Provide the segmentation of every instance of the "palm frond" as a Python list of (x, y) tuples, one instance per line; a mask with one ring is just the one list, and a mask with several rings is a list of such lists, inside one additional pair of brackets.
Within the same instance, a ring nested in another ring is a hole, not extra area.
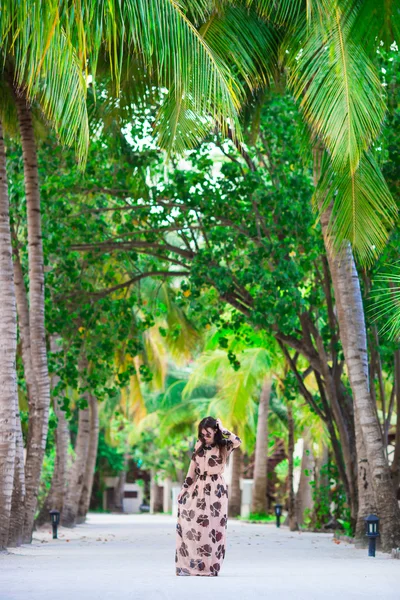
[(374, 284), (375, 282), (379, 285), (372, 290), (371, 297), (373, 303), (369, 311), (373, 319), (378, 322), (382, 320), (385, 322), (380, 329), (380, 333), (387, 336), (391, 340), (399, 341), (400, 337), (400, 263), (390, 264), (390, 270), (374, 276)]
[[(113, 71), (118, 80), (119, 74), (119, 66), (122, 62), (124, 49), (129, 48), (131, 52), (141, 54), (149, 70), (157, 77), (159, 85), (163, 85), (172, 94), (178, 107), (184, 101), (201, 117), (209, 116), (215, 121), (221, 118), (227, 119), (232, 129), (239, 132), (238, 112), (243, 94), (240, 84), (233, 78), (225, 62), (214, 53), (178, 5), (174, 0), (127, 0), (121, 5), (118, 0), (101, 3), (101, 10), (97, 10), (97, 17), (104, 25), (104, 38), (107, 47), (114, 48), (115, 30), (115, 21), (120, 28), (124, 43), (120, 43), (117, 50), (109, 53)], [(174, 132), (169, 119), (162, 119), (156, 128), (156, 133), (163, 142), (163, 146), (169, 148), (175, 144)], [(97, 44), (96, 53), (101, 49)]]
[(396, 221), (397, 207), (384, 178), (378, 166), (371, 153), (364, 153), (361, 158), (357, 169), (353, 172), (350, 167), (341, 172), (336, 173), (330, 170), (325, 178), (320, 182), (315, 195), (318, 204), (319, 197), (323, 197), (325, 201), (320, 204), (322, 213), (332, 202), (332, 214), (329, 225), (329, 238), (336, 250), (340, 248), (344, 240), (348, 240), (361, 261), (371, 263), (385, 246), (390, 230)]
[(385, 96), (374, 66), (360, 45), (355, 44), (351, 37), (352, 18), (344, 18), (337, 1), (331, 3), (331, 9), (325, 16), (325, 27), (304, 27), (291, 54), (289, 84), (300, 104), (304, 116), (314, 132), (324, 143), (329, 152), (334, 170), (338, 172), (348, 172), (350, 177), (354, 174), (364, 153), (376, 138), (380, 131), (385, 112)]
[(350, 2), (351, 8), (355, 13), (355, 17), (351, 33), (354, 40), (358, 43), (362, 43), (364, 47), (369, 47), (372, 51), (376, 51), (376, 46), (382, 41), (387, 48), (391, 46), (394, 42), (399, 42), (400, 38), (400, 7), (397, 0), (355, 0)]
[(8, 71), (10, 71), (15, 84), (29, 100), (38, 102), (46, 117), (53, 125), (62, 143), (71, 146), (75, 144), (77, 155), (81, 161), (85, 161), (89, 139), (88, 121), (86, 105), (87, 84), (82, 71), (81, 62), (71, 41), (60, 24), (60, 16), (57, 2), (42, 3), (33, 1), (29, 2), (2, 3), (0, 25), (0, 54)]
[(250, 90), (266, 85), (273, 79), (276, 68), (278, 44), (275, 30), (266, 22), (261, 19), (253, 9), (247, 9), (243, 6), (232, 5), (227, 7), (223, 12), (213, 14), (200, 30), (205, 40), (216, 54), (225, 60), (240, 76), (246, 83)]

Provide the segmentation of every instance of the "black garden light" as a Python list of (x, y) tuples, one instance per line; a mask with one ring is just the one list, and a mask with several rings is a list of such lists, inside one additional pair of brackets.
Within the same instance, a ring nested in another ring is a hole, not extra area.
[(280, 518), (282, 514), (282, 505), (278, 503), (278, 504), (275, 505), (276, 524), (277, 528), (281, 527), (280, 526)]
[(369, 540), (368, 552), (368, 556), (375, 557), (376, 543), (376, 539), (379, 535), (379, 518), (375, 515), (372, 514), (365, 518), (366, 534)]
[(60, 511), (54, 509), (50, 511), (51, 520), (53, 533), (53, 539), (57, 539), (57, 528), (60, 522)]

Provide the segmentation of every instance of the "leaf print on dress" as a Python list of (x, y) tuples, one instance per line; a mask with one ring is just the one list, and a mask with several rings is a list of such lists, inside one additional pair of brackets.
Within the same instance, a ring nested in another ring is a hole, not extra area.
[(198, 498), (196, 505), (196, 508), (203, 510), (206, 508), (206, 503), (205, 498)]
[(208, 557), (211, 556), (212, 550), (212, 549), (211, 545), (207, 544), (205, 544), (205, 545), (198, 548), (197, 547), (197, 552), (200, 556), (204, 556)]
[(186, 557), (189, 556), (188, 547), (186, 543), (182, 541), (181, 547), (180, 547), (179, 551), (181, 555)]
[(194, 482), (193, 478), (189, 477), (186, 477), (184, 483), (183, 482), (183, 487), (186, 488), (190, 487), (193, 483)]
[(182, 512), (182, 518), (188, 520), (186, 521), (191, 521), (195, 516), (195, 511), (193, 510), (188, 510), (184, 509)]
[(215, 454), (212, 454), (210, 458), (208, 460), (208, 464), (210, 467), (214, 467), (223, 463), (222, 457), (221, 457)]
[(217, 542), (219, 542), (223, 537), (223, 533), (214, 529), (212, 529), (209, 535), (209, 536), (214, 544)]
[(221, 520), (220, 521), (220, 525), (224, 527), (228, 526), (227, 525), (227, 514), (224, 514)]
[(220, 564), (218, 563), (216, 563), (210, 566), (210, 572), (215, 575), (219, 575), (218, 574), (220, 570)]
[(178, 503), (185, 505), (187, 500), (188, 499), (190, 494), (189, 493), (188, 491), (185, 491), (182, 495), (178, 501)]
[(196, 568), (200, 571), (203, 571), (205, 568), (205, 564), (203, 560), (201, 559), (191, 559), (190, 562), (190, 567), (192, 568)]
[(194, 540), (199, 541), (201, 537), (201, 531), (197, 531), (193, 528), (191, 528), (186, 534), (186, 538), (190, 540)]
[(213, 517), (217, 517), (220, 516), (220, 511), (222, 506), (220, 502), (214, 502), (210, 507), (211, 514)]
[(209, 523), (208, 515), (204, 514), (203, 515), (199, 515), (196, 522), (202, 526), (202, 527), (206, 527), (210, 524)]
[(217, 484), (216, 490), (215, 491), (215, 495), (220, 498), (225, 494), (227, 494), (227, 491), (225, 487), (221, 484)]

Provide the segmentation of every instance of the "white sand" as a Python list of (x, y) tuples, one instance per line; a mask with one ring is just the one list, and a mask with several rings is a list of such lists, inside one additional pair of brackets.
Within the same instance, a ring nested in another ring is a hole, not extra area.
[(176, 577), (175, 572), (175, 518), (165, 515), (106, 515), (90, 514), (87, 523), (72, 530), (63, 528), (59, 529), (59, 540), (52, 540), (50, 527), (35, 533), (33, 544), (11, 550), (6, 554), (0, 554), (0, 600), (156, 600), (160, 599), (183, 600), (211, 599), (256, 600), (263, 598), (273, 600), (308, 600), (321, 599), (349, 600), (361, 598), (389, 600), (400, 600), (400, 561), (391, 559), (389, 555), (378, 553), (376, 558), (368, 558), (366, 550), (358, 550), (346, 542), (335, 543), (331, 534), (291, 533), (286, 528), (276, 529), (274, 525), (252, 525), (232, 520), (228, 520), (226, 557), (219, 577)]

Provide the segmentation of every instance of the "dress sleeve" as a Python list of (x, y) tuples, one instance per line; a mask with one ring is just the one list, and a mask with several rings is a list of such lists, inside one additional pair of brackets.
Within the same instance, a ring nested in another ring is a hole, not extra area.
[(227, 439), (227, 455), (229, 455), (235, 448), (239, 447), (242, 442), (241, 438), (240, 437), (226, 429), (222, 429), (222, 433), (225, 439)]
[(195, 471), (196, 467), (195, 456), (195, 452), (202, 444), (203, 443), (199, 440), (198, 439), (193, 449), (193, 451), (188, 471), (182, 487), (186, 489), (192, 485), (196, 478), (196, 474)]

